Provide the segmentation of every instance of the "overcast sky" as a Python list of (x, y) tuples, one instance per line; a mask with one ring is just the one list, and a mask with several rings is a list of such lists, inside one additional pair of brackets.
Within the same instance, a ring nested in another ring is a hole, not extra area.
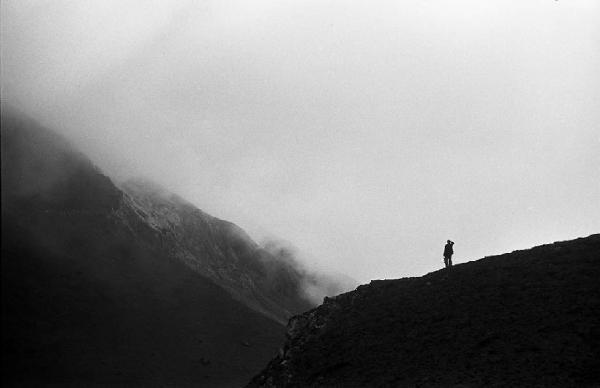
[(1, 0), (2, 103), (9, 102), (69, 137), (115, 180), (142, 174), (173, 190), (215, 216), (236, 222), (258, 240), (270, 235), (285, 239), (322, 264), (362, 281), (418, 275), (441, 267), (445, 239), (455, 240), (455, 262), (600, 232), (600, 2), (571, 0), (425, 1), (283, 1), (217, 0), (213, 1), (85, 0)]

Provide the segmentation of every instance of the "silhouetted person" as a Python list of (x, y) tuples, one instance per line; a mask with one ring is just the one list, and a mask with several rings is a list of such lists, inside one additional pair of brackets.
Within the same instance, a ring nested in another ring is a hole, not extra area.
[(448, 268), (452, 266), (452, 258), (451, 260), (453, 253), (453, 244), (455, 243), (450, 240), (447, 240), (447, 244), (445, 245), (444, 252), (444, 259), (445, 267)]

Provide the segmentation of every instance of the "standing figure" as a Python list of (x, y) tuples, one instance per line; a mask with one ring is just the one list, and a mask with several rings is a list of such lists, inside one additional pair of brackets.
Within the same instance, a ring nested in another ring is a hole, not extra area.
[(452, 266), (452, 256), (454, 252), (453, 250), (453, 246), (454, 242), (448, 239), (444, 249), (444, 259), (445, 267), (448, 268)]

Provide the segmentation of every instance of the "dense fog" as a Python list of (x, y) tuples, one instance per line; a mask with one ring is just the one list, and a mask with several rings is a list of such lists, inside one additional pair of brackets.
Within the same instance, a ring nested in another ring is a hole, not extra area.
[(305, 262), (361, 280), (417, 275), (441, 267), (444, 241), (455, 240), (455, 263), (547, 242), (591, 234), (600, 230), (600, 138), (598, 134), (600, 90), (600, 3), (593, 1), (435, 1), (431, 2), (287, 1), (81, 1), (7, 0), (1, 2), (1, 57), (2, 107), (11, 106), (63, 135), (116, 181), (144, 175), (213, 215), (237, 223), (257, 241), (290, 241), (290, 252)]

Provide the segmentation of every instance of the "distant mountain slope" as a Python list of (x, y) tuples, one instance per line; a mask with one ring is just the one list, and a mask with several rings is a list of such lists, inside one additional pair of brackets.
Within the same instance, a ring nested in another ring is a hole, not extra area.
[(261, 374), (255, 377), (247, 387), (354, 387), (359, 386), (388, 387), (547, 387), (600, 386), (600, 234), (585, 238), (546, 245), (454, 266), (451, 271), (441, 270), (419, 278), (374, 281), (353, 291), (325, 301), (320, 307), (290, 319), (287, 340), (278, 357), (272, 360)]
[(237, 226), (207, 215), (183, 200), (146, 184), (130, 183), (122, 190), (62, 138), (25, 117), (2, 111), (2, 345), (3, 383), (19, 385), (23, 383), (40, 384), (60, 383), (79, 385), (116, 383), (141, 386), (164, 385), (238, 386), (249, 379), (274, 353), (283, 337), (284, 327), (278, 323), (310, 306), (301, 291), (302, 272), (261, 251)]
[(295, 265), (271, 254), (259, 246), (240, 228), (234, 224), (213, 217), (201, 211), (186, 201), (151, 183), (139, 180), (126, 182), (122, 187), (126, 194), (124, 200), (127, 206), (119, 211), (124, 223), (130, 224), (133, 211), (136, 221), (142, 219), (156, 234), (163, 248), (169, 251), (170, 255), (179, 259), (191, 268), (227, 290), (237, 300), (283, 324), (294, 314), (307, 310), (313, 306), (304, 293), (307, 274)]

